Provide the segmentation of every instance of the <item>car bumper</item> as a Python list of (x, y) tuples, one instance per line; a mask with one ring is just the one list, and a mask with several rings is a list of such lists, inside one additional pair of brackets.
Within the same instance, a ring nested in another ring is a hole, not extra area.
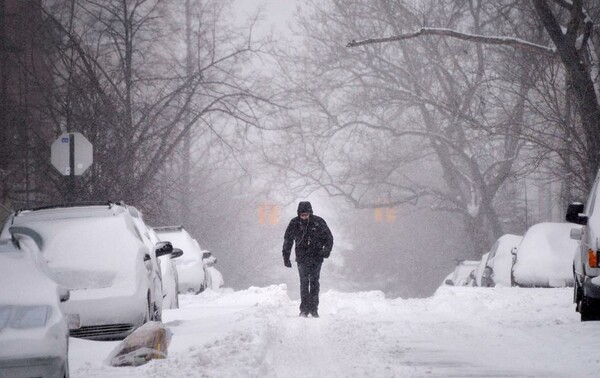
[(6, 360), (0, 360), (0, 377), (12, 377), (16, 378), (27, 377), (64, 378), (67, 366), (65, 359), (58, 357), (38, 357), (36, 358), (10, 359)]
[(177, 265), (177, 272), (179, 283), (178, 291), (183, 294), (191, 292), (193, 293), (197, 293), (204, 289), (204, 284), (206, 280), (204, 265), (201, 263), (197, 263), (197, 264), (181, 266)]
[(147, 311), (147, 292), (140, 289), (134, 293), (118, 292), (113, 290), (109, 291), (96, 290), (95, 292), (72, 291), (70, 300), (63, 304), (63, 311), (69, 320), (70, 336), (101, 340), (110, 339), (121, 339), (127, 336), (135, 329), (143, 324)]

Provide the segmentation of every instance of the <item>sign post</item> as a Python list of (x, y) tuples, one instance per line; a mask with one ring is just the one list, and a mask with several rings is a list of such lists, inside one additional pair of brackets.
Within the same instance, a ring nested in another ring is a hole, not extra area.
[(75, 190), (75, 176), (81, 176), (93, 162), (93, 145), (80, 133), (75, 132), (73, 133), (64, 133), (55, 140), (51, 146), (51, 163), (62, 175), (69, 176), (67, 197), (68, 201), (73, 201)]

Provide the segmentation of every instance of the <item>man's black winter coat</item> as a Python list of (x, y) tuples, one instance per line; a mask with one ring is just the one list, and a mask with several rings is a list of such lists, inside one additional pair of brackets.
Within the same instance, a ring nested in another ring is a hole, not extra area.
[(292, 219), (287, 227), (284, 238), (283, 251), (282, 251), (284, 258), (290, 259), (292, 244), (295, 243), (295, 247), (296, 261), (300, 263), (312, 260), (322, 261), (329, 256), (333, 246), (333, 237), (331, 232), (325, 221), (320, 217), (311, 214), (306, 222), (302, 220), (299, 216)]

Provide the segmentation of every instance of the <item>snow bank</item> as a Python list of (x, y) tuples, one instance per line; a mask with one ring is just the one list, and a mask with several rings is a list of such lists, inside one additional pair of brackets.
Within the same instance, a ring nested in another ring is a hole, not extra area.
[(320, 319), (298, 317), (298, 301), (290, 300), (285, 284), (260, 288), (256, 287), (234, 292), (217, 292), (209, 290), (196, 296), (181, 296), (180, 309), (164, 311), (163, 322), (173, 333), (168, 359), (150, 361), (145, 366), (116, 368), (101, 364), (111, 343), (71, 339), (71, 357), (72, 377), (268, 377), (350, 377), (479, 376), (596, 376), (600, 363), (581, 351), (594, 348), (600, 335), (597, 324), (581, 324), (571, 302), (572, 289), (561, 288), (555, 289), (440, 287), (432, 297), (423, 299), (388, 299), (379, 291), (348, 293), (328, 291), (321, 294)]

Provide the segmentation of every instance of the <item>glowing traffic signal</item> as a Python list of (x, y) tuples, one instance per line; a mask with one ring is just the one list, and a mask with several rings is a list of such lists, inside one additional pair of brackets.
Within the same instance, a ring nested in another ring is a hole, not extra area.
[(280, 220), (280, 216), (281, 206), (276, 204), (266, 203), (260, 203), (258, 210), (258, 222), (263, 225), (268, 223), (272, 225), (278, 224)]
[(374, 218), (376, 223), (380, 223), (384, 221), (388, 223), (392, 223), (396, 221), (397, 218), (396, 213), (396, 209), (391, 207), (387, 207), (383, 208), (379, 207), (374, 209)]
[(396, 219), (396, 212), (395, 208), (391, 208), (389, 207), (387, 208), (386, 209), (386, 221), (389, 223), (393, 223)]
[(279, 205), (271, 205), (269, 213), (269, 221), (271, 225), (274, 225), (279, 223), (280, 207)]

